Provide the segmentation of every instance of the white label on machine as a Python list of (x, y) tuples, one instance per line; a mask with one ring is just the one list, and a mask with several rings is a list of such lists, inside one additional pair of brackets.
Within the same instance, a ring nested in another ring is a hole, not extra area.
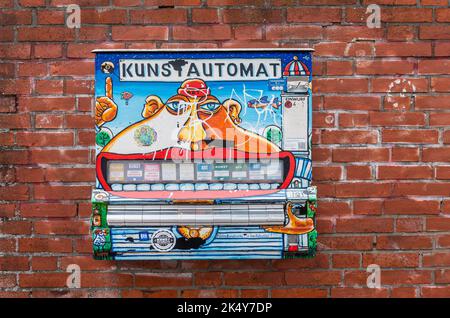
[(308, 103), (307, 96), (302, 96), (284, 95), (282, 98), (282, 108), (283, 112), (282, 119), (283, 145), (284, 150), (308, 151)]
[(159, 181), (160, 177), (159, 164), (145, 164), (144, 167), (144, 179), (147, 181)]
[(162, 175), (162, 181), (176, 181), (177, 179), (177, 173), (176, 164), (168, 163), (164, 163), (161, 165)]
[(194, 171), (194, 164), (190, 163), (182, 163), (179, 165), (180, 179), (181, 180), (187, 180), (191, 181), (195, 180)]

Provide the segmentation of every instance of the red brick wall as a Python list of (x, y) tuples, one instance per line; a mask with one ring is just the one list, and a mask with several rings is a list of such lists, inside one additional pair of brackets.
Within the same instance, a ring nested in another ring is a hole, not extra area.
[[(450, 10), (446, 0), (120, 0), (0, 0), (0, 183), (0, 296), (38, 297), (43, 296), (256, 296), (345, 297), (349, 296), (406, 297), (450, 296), (450, 128), (450, 58)], [(309, 47), (315, 47), (314, 78), (314, 179), (320, 193), (318, 221), (319, 239), (317, 256), (312, 259), (265, 261), (183, 261), (120, 262), (92, 260), (89, 234), (90, 192), (94, 180), (93, 117), (93, 56), (90, 51), (96, 48), (261, 47)], [(64, 27), (64, 6), (77, 2), (82, 6), (81, 29), (75, 30)], [(366, 6), (372, 3), (380, 4), (382, 28), (369, 29), (366, 25)], [(366, 288), (366, 266), (373, 263), (381, 266), (381, 289)], [(81, 289), (65, 288), (68, 264), (78, 264), (81, 268)]]

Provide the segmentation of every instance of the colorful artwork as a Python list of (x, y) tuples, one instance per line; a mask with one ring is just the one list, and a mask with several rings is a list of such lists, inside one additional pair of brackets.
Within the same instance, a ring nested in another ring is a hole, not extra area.
[(311, 104), (311, 50), (278, 50), (134, 51), (96, 51), (96, 106), (95, 113), (96, 135), (96, 188), (93, 192), (94, 211), (92, 221), (94, 255), (101, 259), (209, 259), (288, 258), (314, 254), (317, 233), (315, 227), (316, 188), (310, 186), (312, 165), (311, 156), (312, 109)]

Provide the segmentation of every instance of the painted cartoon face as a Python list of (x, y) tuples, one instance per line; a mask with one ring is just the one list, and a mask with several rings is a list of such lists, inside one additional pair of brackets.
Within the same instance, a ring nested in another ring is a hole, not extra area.
[[(241, 120), (240, 116), (241, 104), (235, 100), (229, 99), (222, 102), (212, 94), (204, 81), (199, 79), (192, 79), (184, 81), (175, 94), (164, 102), (157, 95), (151, 95), (146, 98), (142, 114), (144, 119), (128, 127), (115, 136), (103, 149), (99, 157), (103, 160), (121, 160), (136, 159), (174, 161), (176, 157), (187, 159), (207, 158), (230, 159), (244, 158), (246, 159), (261, 156), (278, 159), (281, 152), (278, 146), (257, 134), (240, 127)], [(277, 184), (270, 186), (266, 190), (275, 190), (281, 186), (281, 181)], [(157, 190), (161, 191), (166, 190), (166, 184), (162, 184)], [(181, 185), (171, 185), (171, 189), (181, 189)], [(194, 190), (195, 185), (193, 185), (186, 190)], [(112, 182), (108, 182), (105, 188), (108, 189)], [(98, 166), (107, 166), (102, 161)], [(295, 165), (287, 163), (287, 167)], [(289, 162), (290, 158), (283, 158)]]

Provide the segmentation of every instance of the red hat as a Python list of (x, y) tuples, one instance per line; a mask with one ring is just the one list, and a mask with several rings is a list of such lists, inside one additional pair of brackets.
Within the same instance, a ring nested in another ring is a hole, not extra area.
[(209, 95), (210, 91), (206, 84), (203, 80), (199, 79), (189, 79), (183, 82), (178, 90), (178, 94), (183, 95), (187, 97), (203, 97)]

